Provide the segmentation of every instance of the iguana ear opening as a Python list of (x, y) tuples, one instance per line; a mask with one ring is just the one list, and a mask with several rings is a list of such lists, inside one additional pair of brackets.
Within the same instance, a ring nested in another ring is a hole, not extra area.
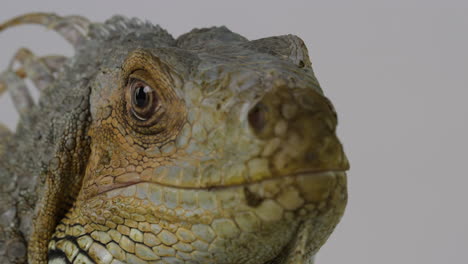
[(285, 35), (283, 36), (278, 36), (265, 38), (251, 41), (247, 43), (243, 44), (243, 46), (252, 50), (272, 55), (278, 57), (282, 59), (289, 60), (300, 68), (311, 68), (311, 62), (308, 53), (307, 47), (302, 39), (294, 35)]

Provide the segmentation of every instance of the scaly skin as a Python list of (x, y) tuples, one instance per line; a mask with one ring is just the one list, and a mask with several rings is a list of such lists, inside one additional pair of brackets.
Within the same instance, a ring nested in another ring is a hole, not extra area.
[[(312, 258), (331, 233), (343, 214), (347, 199), (345, 171), (350, 167), (335, 133), (338, 119), (332, 105), (324, 95), (313, 73), (305, 46), (298, 37), (290, 35), (249, 41), (223, 27), (195, 30), (175, 39), (159, 27), (116, 16), (104, 24), (92, 24), (84, 42), (81, 38), (75, 57), (69, 60), (55, 81), (41, 94), (41, 103), (21, 119), (13, 144), (19, 149), (3, 162), (44, 164), (42, 170), (28, 165), (15, 171), (15, 175), (44, 175), (32, 179), (36, 184), (34, 188), (18, 187), (31, 191), (30, 195), (38, 198), (32, 230), (23, 232), (28, 244), (28, 263), (236, 263), (255, 264), (278, 263), (312, 263)], [(140, 117), (132, 84), (141, 82), (154, 91), (155, 106), (145, 118)], [(42, 155), (28, 153), (35, 147)]]

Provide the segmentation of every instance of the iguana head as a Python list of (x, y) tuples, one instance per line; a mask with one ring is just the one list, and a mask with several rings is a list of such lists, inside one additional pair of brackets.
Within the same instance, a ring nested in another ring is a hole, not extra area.
[[(337, 118), (331, 103), (323, 94), (313, 74), (304, 44), (299, 38), (292, 35), (249, 41), (225, 28), (194, 30), (174, 42), (154, 43), (154, 31), (142, 34), (126, 33), (102, 58), (102, 65), (91, 85), (91, 153), (78, 203), (82, 213), (91, 215), (95, 213), (89, 205), (93, 201), (104, 201), (102, 209), (114, 214), (113, 207), (128, 212), (121, 219), (133, 219), (131, 213), (137, 213), (143, 222), (162, 221), (169, 226), (174, 225), (187, 229), (191, 235), (207, 243), (211, 260), (227, 259), (236, 264), (243, 259), (258, 259), (262, 263), (276, 256), (295, 235), (298, 227), (303, 221), (324, 217), (333, 218), (332, 222), (317, 220), (314, 232), (308, 239), (311, 247), (317, 248), (332, 229), (342, 212), (346, 198), (344, 171), (348, 169), (348, 163), (335, 133)], [(105, 219), (105, 213), (97, 216)]]
[[(49, 256), (71, 260), (79, 258), (105, 262), (113, 259), (133, 263), (137, 259), (147, 261), (158, 260), (190, 260), (194, 263), (263, 263), (287, 259), (291, 249), (299, 249), (312, 256), (325, 241), (341, 217), (347, 200), (345, 171), (350, 167), (336, 134), (337, 117), (331, 102), (325, 97), (313, 73), (307, 50), (301, 39), (291, 35), (267, 38), (251, 41), (222, 27), (196, 29), (175, 39), (159, 27), (120, 17), (115, 17), (104, 24), (92, 24), (87, 40), (81, 43), (67, 71), (79, 75), (83, 71), (88, 72), (85, 89), (89, 89), (89, 120), (89, 155), (81, 158), (86, 160), (82, 183), (72, 207), (59, 225), (49, 246)], [(83, 248), (77, 253), (66, 246), (71, 241)]]

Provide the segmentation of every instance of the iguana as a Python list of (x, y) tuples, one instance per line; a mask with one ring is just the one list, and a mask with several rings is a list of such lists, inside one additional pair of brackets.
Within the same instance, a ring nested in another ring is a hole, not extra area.
[[(52, 56), (38, 57), (27, 49), (19, 49), (7, 70), (0, 75), (0, 92), (9, 91), (21, 118), (14, 133), (0, 126), (0, 263), (233, 263), (237, 264), (312, 263), (313, 257), (339, 222), (347, 203), (346, 172), (350, 167), (336, 134), (337, 116), (331, 102), (325, 97), (313, 72), (306, 47), (300, 37), (289, 35), (250, 40), (223, 27), (195, 29), (176, 38), (160, 27), (141, 20), (115, 16), (103, 23), (93, 23), (80, 16), (61, 17), (54, 14), (34, 13), (17, 17), (0, 25), (0, 31), (19, 24), (39, 24), (56, 31), (74, 46), (74, 57)], [(28, 78), (40, 91), (39, 103), (34, 102), (24, 82)]]

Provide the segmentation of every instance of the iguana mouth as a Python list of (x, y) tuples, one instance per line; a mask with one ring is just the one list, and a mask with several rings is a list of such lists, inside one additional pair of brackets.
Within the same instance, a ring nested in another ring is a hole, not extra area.
[(215, 185), (203, 187), (194, 187), (180, 186), (151, 181), (143, 180), (138, 180), (119, 183), (116, 183), (111, 186), (105, 186), (101, 187), (97, 193), (92, 197), (99, 195), (104, 194), (111, 191), (122, 189), (139, 184), (145, 183), (162, 187), (175, 189), (186, 190), (211, 191), (230, 189), (231, 188), (246, 187), (267, 182), (285, 180), (293, 178), (302, 177), (332, 177), (335, 175), (342, 174), (346, 175), (347, 170), (339, 169), (328, 169), (324, 170), (309, 170), (299, 171), (291, 174), (275, 176), (267, 178), (260, 180), (237, 184), (223, 185)]
[(310, 206), (324, 212), (340, 206), (347, 197), (344, 185), (346, 181), (346, 172), (342, 170), (325, 170), (321, 171), (309, 171), (270, 178), (259, 181), (227, 186), (214, 186), (198, 188), (192, 188), (164, 185), (153, 182), (143, 181), (132, 181), (101, 192), (93, 197), (87, 198), (86, 202), (92, 204), (96, 201), (106, 201), (117, 206), (125, 201), (138, 201), (151, 210), (153, 215), (171, 222), (202, 221), (201, 218), (220, 217), (225, 213), (234, 215), (244, 212), (253, 210), (269, 221), (279, 221), (285, 217), (286, 212), (297, 212), (302, 210), (304, 215), (315, 212)]

